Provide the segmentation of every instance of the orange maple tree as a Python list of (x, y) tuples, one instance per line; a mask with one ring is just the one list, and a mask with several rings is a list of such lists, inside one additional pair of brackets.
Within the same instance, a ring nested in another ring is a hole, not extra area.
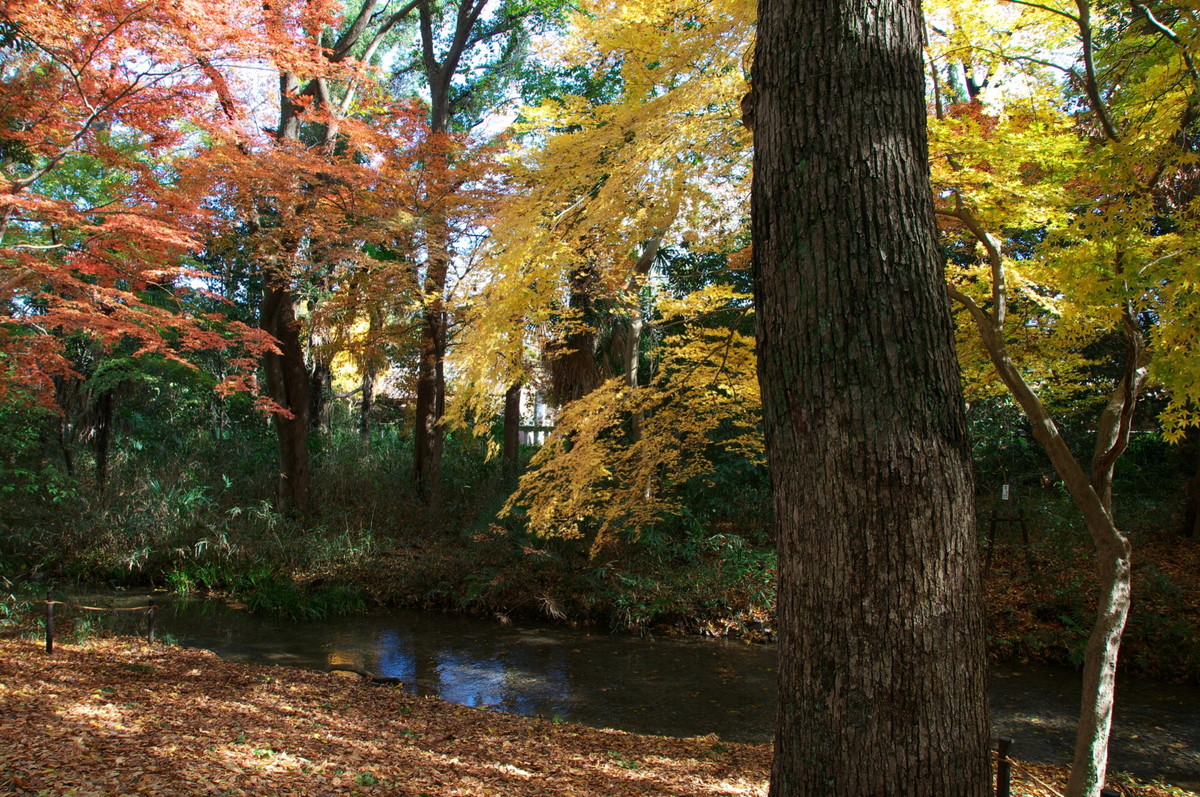
[(6, 0), (0, 7), (0, 301), (0, 393), (20, 384), (48, 397), (53, 377), (73, 374), (63, 341), (79, 334), (106, 348), (135, 341), (135, 352), (185, 361), (191, 351), (224, 351), (230, 368), (220, 390), (251, 389), (256, 361), (274, 345), (267, 335), (211, 311), (213, 304), (188, 301), (205, 293), (203, 275), (191, 265), (206, 213), (201, 192), (180, 190), (173, 161), (203, 145), (203, 135), (229, 126), (232, 119), (216, 91), (217, 64), (235, 62), (254, 49), (267, 50), (267, 39), (246, 34), (257, 12), (254, 3), (134, 2), (127, 0)]

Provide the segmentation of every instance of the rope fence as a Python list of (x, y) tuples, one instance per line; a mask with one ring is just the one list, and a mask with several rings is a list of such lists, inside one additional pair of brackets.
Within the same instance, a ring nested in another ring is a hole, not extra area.
[[(1036, 784), (1054, 797), (1065, 797), (1062, 793), (1015, 761), (1009, 758), (1008, 754), (1012, 744), (1012, 739), (1001, 737), (998, 742), (995, 797), (1011, 797), (1011, 776), (1014, 769), (1020, 772), (1022, 776)], [(1100, 793), (1100, 797), (1122, 797), (1121, 792), (1110, 788), (1103, 788)]]
[(45, 602), (45, 649), (47, 653), (52, 653), (54, 644), (55, 606), (61, 606), (80, 611), (111, 612), (145, 612), (147, 617), (147, 639), (150, 644), (154, 644), (155, 636), (155, 616), (157, 607), (155, 601), (151, 599), (146, 606), (130, 607), (95, 607), (54, 600), (48, 591)]

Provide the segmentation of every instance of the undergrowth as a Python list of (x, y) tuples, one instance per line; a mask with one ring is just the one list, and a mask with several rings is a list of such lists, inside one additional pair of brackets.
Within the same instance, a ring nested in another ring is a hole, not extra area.
[[(626, 630), (773, 638), (775, 557), (769, 531), (770, 499), (764, 472), (734, 462), (718, 464), (719, 473), (681, 487), (684, 509), (636, 535), (618, 535), (595, 551), (589, 540), (541, 539), (526, 534), (519, 515), (497, 517), (511, 487), (477, 441), (451, 436), (446, 443), (443, 507), (426, 508), (410, 483), (411, 441), (382, 425), (367, 442), (344, 430), (318, 440), (312, 457), (315, 513), (302, 518), (278, 511), (268, 492), (274, 477), (274, 441), (265, 423), (243, 420), (237, 433), (147, 431), (136, 439), (131, 430), (111, 461), (108, 485), (97, 489), (87, 449), (76, 450), (71, 475), (55, 464), (52, 436), (16, 432), (0, 467), (0, 572), (0, 630), (17, 624), (38, 592), (81, 586), (148, 587), (184, 594), (219, 595), (253, 610), (309, 620), (384, 606), (445, 609), (501, 619), (528, 616)], [(1020, 483), (1032, 544), (1026, 552), (1013, 526), (1002, 525), (986, 589), (990, 648), (995, 657), (1079, 664), (1091, 623), (1095, 590), (1091, 548), (1076, 510), (1060, 488), (1031, 477)], [(1121, 656), (1122, 667), (1158, 677), (1200, 681), (1200, 599), (1194, 573), (1200, 572), (1200, 543), (1177, 537), (1179, 505), (1167, 474), (1148, 453), (1117, 490), (1118, 520), (1131, 536), (1134, 553), (1134, 605)], [(986, 532), (994, 489), (987, 487), (979, 501), (980, 529)]]

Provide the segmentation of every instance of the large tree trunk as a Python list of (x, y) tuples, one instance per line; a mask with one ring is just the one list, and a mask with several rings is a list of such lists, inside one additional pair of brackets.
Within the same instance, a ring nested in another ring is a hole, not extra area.
[(305, 362), (299, 321), (295, 315), (296, 298), (286, 286), (270, 285), (265, 290), (262, 307), (261, 327), (278, 341), (279, 353), (268, 353), (264, 359), (268, 396), (288, 414), (276, 412), (273, 418), (278, 440), (279, 464), (279, 479), (277, 493), (280, 506), (303, 514), (309, 512), (309, 460), (308, 451), (309, 375)]
[(779, 556), (779, 706), (771, 790), (772, 796), (900, 794), (983, 797), (990, 787), (984, 634), (968, 442), (927, 169), (921, 23), (919, 4), (897, 0), (760, 0), (753, 108), (756, 137), (752, 204), (759, 354), (768, 458), (774, 493)]

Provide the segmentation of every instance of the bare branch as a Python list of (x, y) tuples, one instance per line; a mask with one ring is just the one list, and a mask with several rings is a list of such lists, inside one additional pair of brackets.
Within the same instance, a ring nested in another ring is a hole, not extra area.
[(1008, 2), (1041, 10), (1056, 15), (1061, 16), (1070, 20), (1078, 25), (1080, 22), (1079, 18), (1063, 10), (1027, 0), (1008, 0)]

